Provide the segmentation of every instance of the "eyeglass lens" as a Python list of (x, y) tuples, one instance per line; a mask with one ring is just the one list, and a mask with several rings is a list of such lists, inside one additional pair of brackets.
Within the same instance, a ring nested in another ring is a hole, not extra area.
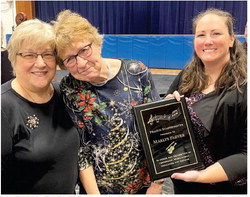
[(78, 56), (82, 58), (86, 58), (90, 56), (92, 53), (91, 44), (93, 43), (90, 43), (90, 44), (79, 50), (77, 54), (72, 56), (71, 56), (63, 61), (64, 65), (68, 67), (72, 67), (72, 66), (76, 65), (77, 61), (76, 57)]
[(44, 61), (50, 61), (55, 60), (55, 55), (54, 53), (50, 53), (48, 52), (40, 54), (34, 53), (30, 53), (26, 52), (28, 53), (22, 53), (16, 54), (21, 56), (25, 59), (29, 60), (30, 62), (35, 61), (38, 57), (40, 55)]

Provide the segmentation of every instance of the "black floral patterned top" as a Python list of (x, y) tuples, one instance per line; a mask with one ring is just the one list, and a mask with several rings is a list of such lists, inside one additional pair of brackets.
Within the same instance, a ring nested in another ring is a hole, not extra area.
[(101, 193), (110, 194), (126, 194), (135, 193), (145, 185), (149, 185), (149, 178), (138, 131), (136, 129), (132, 107), (144, 103), (150, 102), (154, 100), (159, 100), (159, 97), (154, 86), (150, 72), (144, 64), (135, 60), (122, 60), (121, 68), (116, 76), (101, 87), (93, 85), (87, 82), (76, 80), (70, 75), (66, 76), (61, 83), (61, 89), (64, 94), (64, 100), (71, 117), (78, 129), (82, 134), (82, 146), (79, 152), (79, 165), (81, 170), (86, 169), (89, 165), (93, 165), (98, 186)]

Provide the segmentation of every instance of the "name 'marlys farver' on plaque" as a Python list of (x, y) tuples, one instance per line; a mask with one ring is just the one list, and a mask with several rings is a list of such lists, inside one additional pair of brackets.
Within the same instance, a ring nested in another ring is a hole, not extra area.
[(157, 101), (150, 103), (134, 106), (134, 110), (138, 127), (150, 174), (151, 179), (155, 180), (167, 177), (175, 172), (188, 170), (202, 167), (202, 165), (193, 132), (186, 104), (184, 97), (181, 97), (181, 101), (176, 101), (176, 99), (172, 99)]

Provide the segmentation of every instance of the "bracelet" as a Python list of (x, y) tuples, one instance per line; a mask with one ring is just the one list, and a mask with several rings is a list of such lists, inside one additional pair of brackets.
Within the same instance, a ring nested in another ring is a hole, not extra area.
[(161, 180), (157, 180), (152, 182), (155, 183), (159, 185), (162, 185), (163, 184), (165, 180), (163, 179)]

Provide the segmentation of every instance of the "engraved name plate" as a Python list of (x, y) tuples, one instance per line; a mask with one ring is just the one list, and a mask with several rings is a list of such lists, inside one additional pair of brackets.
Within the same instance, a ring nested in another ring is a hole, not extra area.
[(202, 164), (196, 143), (186, 104), (185, 98), (182, 96), (179, 102), (174, 99), (166, 99), (136, 106), (134, 106), (134, 110), (137, 124), (146, 158), (149, 170), (151, 180), (155, 180), (168, 177), (175, 172), (181, 172), (202, 167)]

